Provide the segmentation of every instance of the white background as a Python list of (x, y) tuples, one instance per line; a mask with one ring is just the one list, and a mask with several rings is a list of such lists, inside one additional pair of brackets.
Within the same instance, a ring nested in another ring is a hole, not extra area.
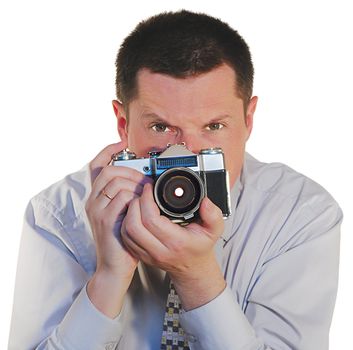
[(255, 67), (255, 94), (260, 97), (253, 134), (248, 144), (248, 151), (261, 160), (283, 162), (314, 179), (330, 191), (344, 209), (345, 217), (343, 225), (339, 292), (330, 336), (331, 350), (350, 348), (353, 284), (352, 286), (353, 251), (351, 203), (352, 191), (352, 123), (351, 99), (353, 71), (352, 36), (353, 28), (349, 1), (231, 1), (178, 1), (177, 5), (162, 1), (54, 1), (1, 1), (0, 10), (0, 104), (1, 178), (0, 215), (1, 221), (0, 270), (0, 349), (6, 349), (10, 321), (16, 264), (23, 215), (27, 201), (39, 191), (69, 173), (78, 170), (106, 145), (118, 139), (111, 101), (114, 97), (114, 64), (116, 52), (121, 41), (141, 19), (165, 10), (189, 9), (208, 13), (226, 21), (243, 35), (252, 50)]

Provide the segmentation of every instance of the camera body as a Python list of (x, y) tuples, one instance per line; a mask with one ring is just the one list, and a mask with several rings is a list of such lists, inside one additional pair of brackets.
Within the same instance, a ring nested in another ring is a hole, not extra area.
[(111, 165), (116, 166), (125, 166), (136, 170), (150, 177), (154, 180), (154, 199), (162, 214), (166, 216), (173, 222), (181, 224), (186, 224), (195, 219), (199, 216), (198, 212), (202, 199), (206, 196), (221, 209), (225, 219), (231, 215), (230, 196), (228, 174), (225, 168), (224, 159), (224, 155), (221, 148), (214, 148), (204, 149), (198, 154), (189, 151), (184, 144), (168, 145), (164, 151), (153, 151), (149, 152), (149, 157), (145, 158), (136, 158), (136, 154), (126, 149), (118, 153), (112, 155)]

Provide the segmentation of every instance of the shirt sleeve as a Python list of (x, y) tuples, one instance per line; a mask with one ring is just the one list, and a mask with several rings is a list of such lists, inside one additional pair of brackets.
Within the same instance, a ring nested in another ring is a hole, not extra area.
[(231, 349), (236, 350), (263, 350), (267, 349), (298, 350), (328, 349), (328, 335), (337, 291), (338, 275), (340, 225), (342, 218), (342, 213), (338, 205), (334, 204), (315, 211), (307, 205), (294, 215), (283, 230), (287, 230), (286, 234), (280, 233), (268, 258), (261, 266), (247, 297), (245, 309), (241, 309), (232, 290), (228, 287), (217, 297), (205, 305), (181, 314), (180, 321), (189, 342), (191, 350)]
[(238, 304), (237, 304), (228, 285), (225, 290), (217, 297), (207, 304), (192, 310), (186, 312), (182, 311), (180, 315), (180, 321), (192, 350), (225, 349), (232, 349), (236, 350), (245, 349), (262, 349), (254, 331)]
[[(86, 292), (86, 286), (89, 276), (85, 270), (78, 262), (76, 252), (68, 248), (62, 238), (63, 228), (55, 218), (44, 206), (40, 206), (32, 201), (26, 212), (21, 241), (17, 271), (13, 311), (9, 341), (9, 350), (23, 350), (27, 349), (50, 350), (85, 350), (114, 349), (120, 338), (122, 333), (121, 321), (119, 316), (113, 320), (108, 318), (98, 311), (90, 301)], [(37, 220), (37, 216), (45, 218), (45, 226), (40, 223), (44, 220)]]

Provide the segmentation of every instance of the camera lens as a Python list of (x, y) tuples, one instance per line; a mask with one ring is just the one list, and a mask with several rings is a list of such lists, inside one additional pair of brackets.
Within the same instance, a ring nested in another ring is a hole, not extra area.
[(178, 217), (184, 217), (193, 216), (192, 214), (198, 209), (201, 201), (204, 196), (204, 188), (202, 180), (197, 173), (187, 168), (171, 168), (160, 175), (155, 184), (154, 192), (156, 201), (161, 210), (169, 216)]
[(191, 181), (186, 177), (178, 175), (180, 176), (174, 176), (168, 179), (165, 183), (161, 192), (165, 203), (174, 208), (175, 210), (182, 209), (182, 211), (191, 204), (195, 200), (195, 196), (197, 195), (195, 187)]

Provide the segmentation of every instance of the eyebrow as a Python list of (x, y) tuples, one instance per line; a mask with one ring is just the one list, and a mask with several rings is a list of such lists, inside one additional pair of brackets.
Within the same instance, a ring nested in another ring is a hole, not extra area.
[[(153, 120), (162, 122), (168, 124), (170, 123), (162, 117), (154, 113), (144, 113), (141, 115), (141, 119)], [(230, 115), (226, 114), (223, 114), (216, 117), (211, 118), (208, 122), (209, 123), (234, 118)]]
[(163, 118), (158, 115), (154, 113), (144, 113), (141, 115), (141, 119), (153, 119), (162, 121), (166, 122), (167, 121), (163, 119)]

